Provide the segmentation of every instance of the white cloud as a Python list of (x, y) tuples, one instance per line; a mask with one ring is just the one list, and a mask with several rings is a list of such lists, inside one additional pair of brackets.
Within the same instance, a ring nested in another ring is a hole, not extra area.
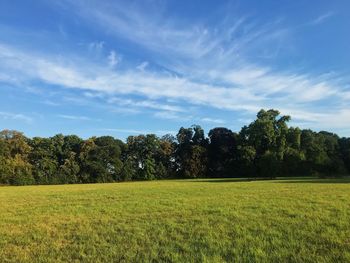
[[(100, 99), (116, 106), (114, 110), (122, 112), (139, 113), (145, 108), (154, 110), (153, 117), (176, 120), (182, 119), (187, 110), (182, 104), (217, 108), (223, 110), (238, 111), (252, 115), (262, 108), (276, 108), (298, 120), (303, 120), (329, 127), (326, 121), (332, 114), (343, 116), (350, 91), (344, 91), (339, 83), (340, 76), (308, 74), (299, 70), (291, 71), (274, 70), (271, 66), (255, 62), (253, 54), (260, 54), (260, 46), (265, 46), (264, 55), (276, 54), (276, 46), (281, 53), (280, 47), (289, 46), (289, 31), (275, 22), (265, 25), (259, 25), (253, 21), (238, 17), (233, 20), (233, 16), (223, 17), (222, 21), (214, 29), (202, 24), (194, 24), (190, 25), (164, 17), (159, 7), (146, 12), (141, 8), (135, 10), (134, 5), (78, 1), (67, 0), (68, 6), (87, 22), (99, 26), (110, 34), (137, 45), (151, 54), (151, 63), (167, 70), (162, 71), (149, 67), (149, 61), (116, 72), (111, 69), (121, 62), (121, 56), (112, 49), (107, 57), (110, 68), (84, 59), (65, 58), (61, 59), (16, 49), (0, 44), (0, 78), (7, 82), (37, 80), (67, 88), (83, 90), (86, 97)], [(328, 108), (316, 105), (325, 100), (339, 101), (338, 107)], [(334, 13), (327, 13), (315, 19), (314, 23), (320, 23), (331, 17)], [(203, 122), (220, 124), (223, 120), (216, 118), (202, 118)], [(104, 49), (104, 42), (90, 43), (91, 49)], [(345, 122), (335, 118), (338, 127), (349, 127)], [(131, 95), (140, 96), (138, 100), (125, 98)], [(191, 118), (201, 120), (194, 114), (189, 114)], [(159, 102), (164, 100), (173, 102), (169, 103)]]
[(90, 118), (85, 116), (67, 115), (56, 115), (59, 117), (64, 119), (73, 120), (85, 121), (89, 121), (93, 119)]
[(107, 99), (108, 103), (114, 104), (136, 108), (148, 108), (156, 110), (161, 110), (175, 112), (183, 112), (186, 111), (182, 108), (178, 106), (165, 104), (150, 100), (139, 100), (139, 101), (131, 99), (116, 97), (112, 97)]
[(149, 62), (145, 61), (143, 62), (136, 67), (138, 70), (143, 71), (146, 69), (147, 66), (148, 68)]
[[(105, 96), (109, 98), (109, 102), (128, 107), (148, 108), (162, 111), (154, 116), (161, 118), (177, 119), (175, 112), (185, 112), (182, 106), (159, 103), (157, 99), (165, 99), (197, 105), (202, 105), (225, 110), (240, 110), (246, 112), (255, 113), (262, 108), (268, 108), (287, 109), (282, 112), (299, 119), (318, 114), (323, 112), (313, 113), (312, 104), (304, 104), (320, 100), (332, 98), (341, 102), (349, 95), (334, 83), (332, 76), (326, 76), (314, 77), (310, 76), (275, 72), (269, 69), (256, 66), (245, 66), (227, 71), (212, 71), (209, 79), (214, 83), (204, 83), (191, 78), (181, 77), (168, 73), (144, 71), (144, 72), (130, 70), (117, 72), (113, 72), (108, 69), (86, 61), (57, 61), (53, 58), (30, 54), (0, 44), (1, 68), (4, 81), (23, 81), (40, 80), (52, 84), (69, 88), (85, 90), (85, 94), (89, 96)], [(127, 99), (120, 99), (114, 95), (121, 95), (126, 96), (132, 94), (142, 96), (147, 99), (138, 101)], [(336, 114), (343, 109), (334, 107), (332, 110), (326, 109), (324, 114)], [(342, 121), (338, 120), (344, 127), (348, 125)], [(221, 84), (214, 84), (217, 80)]]
[(335, 12), (328, 12), (326, 13), (321, 15), (315, 19), (310, 22), (310, 25), (318, 25), (322, 23), (328, 19), (334, 16), (335, 14)]
[(171, 130), (142, 130), (128, 129), (110, 128), (103, 128), (105, 129), (100, 129), (101, 131), (112, 132), (124, 133), (131, 134), (137, 134), (135, 135), (144, 134), (154, 134), (159, 135), (172, 134), (176, 134), (176, 132)]
[(5, 120), (14, 120), (23, 121), (27, 123), (32, 123), (33, 121), (34, 120), (30, 117), (26, 115), (18, 113), (6, 112), (0, 112), (0, 118), (4, 119)]
[(88, 49), (91, 51), (95, 51), (99, 53), (100, 52), (103, 50), (105, 43), (104, 41), (99, 41), (97, 42), (92, 42), (88, 44)]
[(159, 111), (157, 112), (156, 112), (152, 115), (156, 118), (169, 120), (173, 120), (182, 121), (180, 122), (188, 121), (195, 118), (191, 115), (185, 114), (180, 114), (176, 112), (170, 111)]
[(108, 108), (109, 111), (113, 113), (115, 113), (127, 115), (132, 115), (139, 114), (143, 111), (141, 111), (138, 109), (127, 107), (129, 108), (123, 107), (111, 107), (113, 108)]
[(209, 123), (220, 124), (225, 124), (226, 122), (226, 121), (221, 119), (217, 119), (205, 117), (206, 118), (201, 118), (200, 121), (201, 121)]
[(113, 67), (119, 64), (121, 60), (121, 57), (117, 55), (117, 53), (113, 50), (111, 51), (110, 52), (108, 56), (108, 63), (110, 67)]
[(112, 132), (116, 132), (132, 134), (147, 134), (148, 132), (149, 131), (141, 130), (125, 129), (108, 128), (104, 128), (106, 129), (100, 129), (103, 131)]
[(46, 100), (42, 101), (42, 103), (50, 106), (60, 106), (60, 103), (55, 102), (50, 100)]
[[(229, 30), (222, 32), (221, 28), (217, 28), (213, 31), (204, 25), (197, 24), (193, 25), (189, 25), (179, 21), (171, 20), (162, 13), (159, 1), (154, 7), (149, 1), (145, 6), (142, 2), (138, 5), (126, 2), (115, 4), (106, 1), (105, 3), (94, 1), (89, 2), (76, 0), (75, 1), (65, 0), (65, 7), (70, 6), (70, 10), (74, 12), (85, 20), (106, 30), (111, 34), (133, 42), (146, 48), (169, 58), (176, 54), (178, 58), (203, 58), (212, 51), (220, 49), (223, 42), (229, 42), (235, 34), (240, 34), (241, 26), (245, 19), (239, 18), (229, 26)], [(230, 49), (231, 53), (240, 48), (240, 44), (244, 44), (258, 37), (262, 37), (266, 33), (262, 30), (241, 39), (238, 46), (235, 42)], [(244, 32), (249, 30), (249, 26), (245, 26)], [(232, 16), (228, 13), (226, 19)], [(225, 54), (220, 55), (225, 56)]]
[(299, 111), (293, 111), (293, 116), (295, 120), (303, 121), (303, 122), (311, 127), (319, 129), (325, 129), (329, 130), (330, 126), (332, 128), (344, 128), (348, 127), (346, 120), (350, 120), (350, 110), (348, 109), (338, 109), (340, 110), (325, 112), (318, 113)]

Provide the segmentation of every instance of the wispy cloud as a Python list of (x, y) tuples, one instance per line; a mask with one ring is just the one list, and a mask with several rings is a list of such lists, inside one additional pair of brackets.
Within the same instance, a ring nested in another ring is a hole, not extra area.
[(12, 120), (22, 121), (26, 123), (32, 123), (33, 121), (34, 120), (30, 117), (26, 115), (18, 113), (6, 112), (0, 112), (0, 118), (1, 118), (5, 120), (11, 119)]
[(335, 15), (335, 12), (331, 12), (333, 11), (329, 12), (328, 12), (321, 15), (316, 18), (310, 22), (310, 25), (318, 25), (324, 22), (329, 19)]
[(180, 114), (176, 112), (170, 111), (157, 111), (159, 112), (155, 112), (153, 116), (156, 118), (168, 120), (174, 120), (183, 122), (195, 119), (193, 115), (185, 114)]
[[(20, 49), (0, 43), (0, 79), (8, 83), (39, 81), (69, 89), (80, 90), (89, 98), (99, 100), (111, 106), (116, 106), (115, 111), (122, 110), (138, 113), (148, 109), (153, 117), (174, 120), (186, 120), (186, 116), (195, 120), (215, 124), (223, 124), (226, 120), (218, 118), (199, 117), (195, 114), (188, 114), (188, 109), (183, 105), (192, 105), (209, 107), (227, 111), (236, 111), (253, 114), (262, 108), (276, 108), (298, 120), (310, 121), (315, 126), (329, 126), (325, 121), (335, 115), (347, 116), (346, 110), (349, 93), (341, 85), (345, 82), (344, 77), (333, 74), (316, 75), (299, 69), (289, 70), (276, 69), (259, 61), (255, 61), (253, 56), (274, 54), (289, 43), (290, 32), (276, 21), (266, 24), (260, 24), (253, 20), (243, 17), (223, 16), (222, 21), (213, 27), (200, 23), (189, 25), (164, 16), (159, 7), (146, 11), (126, 2), (120, 4), (65, 0), (64, 4), (83, 19), (86, 23), (96, 25), (118, 39), (129, 42), (146, 51), (154, 61), (144, 58), (135, 63), (126, 60), (124, 54), (111, 50), (109, 54), (105, 53), (103, 59), (100, 63), (79, 57), (56, 57), (48, 54)], [(95, 50), (107, 49), (108, 44), (98, 41), (89, 43), (89, 48)], [(319, 24), (333, 16), (333, 11), (314, 19), (313, 24)], [(122, 55), (128, 68), (113, 70), (120, 62)], [(321, 105), (325, 100), (336, 102), (336, 106), (330, 109)], [(349, 127), (343, 120), (335, 118), (338, 127)]]
[(226, 122), (226, 121), (221, 119), (217, 119), (205, 117), (206, 118), (201, 118), (200, 121), (209, 123), (218, 124), (225, 124)]
[(138, 70), (143, 71), (146, 69), (147, 66), (148, 68), (149, 62), (145, 61), (143, 62), (136, 67)]
[(108, 56), (108, 63), (110, 67), (113, 67), (119, 64), (121, 60), (121, 56), (120, 58), (114, 50), (113, 50), (111, 51), (110, 52)]
[(95, 51), (99, 53), (103, 50), (105, 43), (104, 41), (100, 41), (96, 42), (90, 42), (88, 45), (88, 49), (91, 51)]
[(232, 14), (224, 14), (221, 17), (222, 22), (212, 28), (203, 23), (191, 24), (181, 22), (181, 20), (171, 19), (161, 11), (161, 3), (157, 1), (150, 1), (147, 5), (143, 3), (136, 5), (130, 2), (126, 1), (117, 4), (107, 3), (102, 4), (97, 1), (89, 1), (91, 2), (64, 0), (65, 8), (72, 7), (69, 9), (90, 23), (96, 25), (117, 37), (127, 40), (162, 56), (162, 62), (178, 61), (185, 59), (208, 59), (208, 55), (212, 56), (213, 54), (220, 55), (216, 58), (224, 58), (240, 52), (241, 48), (254, 44), (255, 40), (265, 41), (270, 38), (276, 40), (281, 34), (281, 30), (272, 31), (272, 25), (268, 25), (257, 29), (255, 23), (247, 21), (247, 19), (240, 17), (232, 19)]
[(157, 110), (161, 110), (171, 112), (182, 112), (186, 111), (182, 107), (173, 105), (166, 104), (151, 100), (137, 100), (124, 98), (116, 97), (112, 97), (107, 99), (108, 103), (115, 104), (122, 106), (126, 106), (136, 108), (147, 108)]
[[(115, 73), (106, 68), (88, 62), (70, 61), (66, 63), (61, 60), (58, 62), (47, 57), (33, 56), (21, 51), (0, 44), (0, 56), (2, 56), (2, 66), (9, 75), (7, 80), (11, 81), (13, 71), (17, 76), (19, 72), (21, 77), (15, 79), (23, 81), (38, 80), (67, 88), (84, 90), (107, 94), (118, 94), (122, 95), (135, 94), (152, 100), (137, 101), (120, 99), (111, 95), (110, 103), (115, 103), (127, 106), (132, 104), (138, 107), (145, 107), (162, 110), (167, 113), (157, 113), (157, 117), (166, 117), (176, 119), (174, 114), (169, 114), (170, 111), (181, 112), (181, 107), (174, 105), (158, 104), (153, 100), (158, 98), (173, 99), (196, 105), (203, 105), (226, 110), (241, 110), (253, 113), (257, 112), (260, 108), (289, 108), (284, 112), (295, 116), (311, 113), (310, 104), (304, 104), (331, 98), (342, 101), (344, 92), (337, 84), (337, 78), (329, 75), (314, 77), (306, 75), (273, 72), (271, 69), (251, 65), (225, 71), (211, 71), (208, 75), (212, 83), (203, 83), (194, 79), (183, 77), (167, 73), (143, 71), (145, 72), (127, 70)], [(333, 113), (337, 113), (337, 109), (333, 109)], [(297, 114), (300, 110), (304, 114)], [(214, 84), (215, 81), (222, 84)]]
[(70, 120), (86, 121), (88, 121), (92, 120), (91, 118), (84, 116), (68, 115), (63, 115), (59, 114), (58, 116), (57, 114), (57, 117)]
[(176, 131), (168, 130), (141, 130), (127, 129), (109, 128), (102, 128), (104, 129), (99, 129), (100, 131), (113, 132), (131, 134), (137, 134), (135, 135), (144, 134), (154, 134), (159, 135), (172, 134), (176, 134)]
[(44, 100), (46, 101), (42, 101), (42, 103), (50, 106), (60, 106), (60, 103), (55, 102), (50, 100)]

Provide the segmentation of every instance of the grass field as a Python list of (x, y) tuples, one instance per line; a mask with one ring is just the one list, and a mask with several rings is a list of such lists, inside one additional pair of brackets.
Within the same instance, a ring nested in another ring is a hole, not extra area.
[(18, 187), (0, 187), (0, 262), (227, 262), (350, 262), (350, 180), (295, 179), (291, 180), (252, 181), (220, 179), (222, 180), (184, 180), (81, 185), (36, 186)]

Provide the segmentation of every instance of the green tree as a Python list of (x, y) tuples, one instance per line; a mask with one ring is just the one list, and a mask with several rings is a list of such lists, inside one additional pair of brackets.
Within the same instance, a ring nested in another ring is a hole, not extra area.
[(347, 169), (347, 173), (350, 173), (350, 138), (343, 138), (339, 139), (339, 149), (340, 155)]
[(300, 150), (301, 142), (301, 131), (298, 127), (294, 128), (295, 127), (290, 127), (287, 134), (287, 142), (288, 146), (296, 150)]
[[(256, 166), (258, 174), (262, 176), (272, 177), (278, 174), (279, 170), (274, 171), (272, 176), (271, 170), (273, 166), (277, 170), (280, 166), (287, 148), (287, 144), (288, 128), (287, 123), (291, 118), (288, 116), (279, 116), (281, 112), (271, 109), (267, 111), (261, 109), (257, 115), (257, 119), (248, 126), (243, 127), (240, 133), (240, 138), (242, 145), (254, 147), (256, 153), (254, 162)], [(268, 169), (263, 165), (264, 161), (268, 161)]]
[(134, 179), (137, 178), (137, 171), (134, 166), (135, 162), (129, 155), (127, 158), (123, 160), (123, 164), (119, 178), (118, 176), (119, 181), (129, 181)]
[(267, 151), (258, 159), (258, 174), (263, 177), (270, 178), (274, 178), (280, 175), (281, 168), (281, 163), (278, 154), (279, 153)]
[(208, 135), (210, 140), (210, 143), (208, 147), (208, 156), (209, 160), (208, 167), (209, 177), (224, 177), (233, 176), (235, 171), (234, 162), (235, 158), (237, 157), (238, 135), (234, 133), (230, 130), (226, 128), (215, 128), (210, 130)]
[(28, 139), (21, 133), (17, 131), (11, 130), (4, 130), (0, 132), (0, 139), (2, 148), (0, 162), (1, 166), (0, 171), (0, 182), (4, 184), (22, 185), (31, 184), (35, 181), (34, 180), (32, 174), (32, 165), (28, 161), (28, 156), (31, 150), (31, 148), (28, 143)]
[(202, 128), (198, 125), (194, 125), (190, 128), (180, 128), (180, 129), (177, 135), (178, 144), (175, 151), (175, 156), (177, 167), (177, 172), (180, 177), (191, 178), (203, 177), (207, 176), (207, 166), (208, 158), (207, 149), (208, 141), (204, 136), (204, 132)]
[(283, 170), (282, 168), (283, 174), (281, 175), (290, 176), (301, 176), (306, 174), (305, 171), (305, 164), (304, 166), (305, 160), (305, 154), (302, 152), (294, 148), (290, 147), (288, 147), (285, 152), (283, 160)]
[(160, 138), (159, 142), (160, 146), (155, 158), (157, 165), (157, 166), (156, 170), (159, 178), (170, 178), (175, 176), (176, 167), (175, 156), (176, 143), (176, 139), (173, 135), (167, 134)]
[(118, 181), (121, 170), (123, 165), (121, 159), (121, 149), (123, 143), (119, 140), (117, 140), (110, 136), (103, 136), (101, 137), (93, 137), (89, 139), (82, 144), (80, 155), (81, 170), (80, 175), (80, 179), (84, 182), (109, 182)]
[(32, 149), (29, 155), (30, 162), (33, 166), (33, 175), (35, 180), (37, 184), (47, 184), (60, 183), (59, 179), (57, 181), (59, 163), (57, 158), (56, 153), (55, 145), (52, 139), (46, 138), (34, 137), (30, 142)]
[(187, 169), (184, 170), (185, 176), (185, 177), (190, 178), (198, 178), (203, 177), (207, 175), (207, 151), (205, 147), (198, 145), (194, 145), (191, 147), (190, 158), (187, 163)]
[(60, 165), (59, 172), (61, 180), (62, 183), (66, 183), (71, 184), (80, 182), (79, 181), (79, 177), (80, 168), (79, 164), (76, 159), (76, 153), (74, 152), (70, 152), (70, 155), (67, 157), (62, 165)]
[(236, 161), (236, 168), (237, 166), (236, 172), (238, 176), (249, 177), (257, 176), (255, 163), (256, 157), (256, 151), (254, 147), (253, 146), (245, 145), (239, 145), (237, 151), (237, 156), (235, 157)]
[(153, 134), (148, 134), (146, 135), (130, 136), (127, 138), (128, 152), (129, 157), (133, 160), (133, 165), (137, 179), (146, 180), (152, 180), (161, 176), (156, 169), (157, 166), (156, 159), (160, 151), (160, 142), (158, 137)]

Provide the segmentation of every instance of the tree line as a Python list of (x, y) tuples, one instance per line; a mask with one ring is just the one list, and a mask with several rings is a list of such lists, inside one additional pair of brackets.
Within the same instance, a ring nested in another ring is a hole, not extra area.
[(296, 127), (288, 127), (290, 116), (281, 116), (279, 112), (271, 109), (259, 111), (255, 120), (237, 133), (226, 128), (220, 127), (210, 130), (207, 137), (200, 125), (194, 125), (188, 128), (181, 127), (176, 136), (168, 134), (160, 138), (153, 134), (129, 136), (125, 142), (110, 136), (93, 137), (84, 140), (75, 135), (66, 136), (59, 134), (49, 138), (36, 137), (32, 138), (25, 137), (21, 132), (10, 130), (4, 130), (0, 132), (0, 184), (18, 185), (39, 184), (60, 184), (113, 182), (135, 180), (147, 180), (177, 178), (188, 178), (249, 177), (274, 178), (278, 176), (341, 176), (350, 172), (350, 138), (340, 138), (335, 134), (323, 131), (302, 130)]

